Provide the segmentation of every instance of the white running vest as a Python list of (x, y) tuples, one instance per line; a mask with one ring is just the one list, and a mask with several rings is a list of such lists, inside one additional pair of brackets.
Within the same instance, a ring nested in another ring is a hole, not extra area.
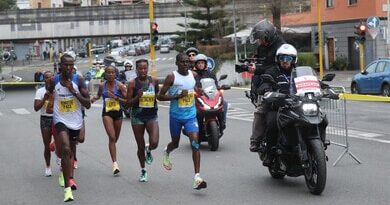
[[(65, 87), (61, 85), (60, 80), (55, 86), (54, 104), (53, 115), (53, 120), (55, 124), (61, 122), (65, 124), (67, 128), (74, 130), (78, 130), (82, 128), (83, 123), (82, 112), (82, 108), (81, 104), (77, 98)], [(72, 81), (73, 88), (79, 93), (78, 85)]]

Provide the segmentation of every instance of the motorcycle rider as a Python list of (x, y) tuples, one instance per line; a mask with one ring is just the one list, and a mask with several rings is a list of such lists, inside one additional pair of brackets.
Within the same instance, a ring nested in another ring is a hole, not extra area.
[[(274, 80), (277, 84), (277, 86), (273, 85), (265, 80), (263, 84), (260, 89), (262, 94), (269, 91), (276, 91), (287, 95), (296, 93), (292, 73), (295, 69), (298, 58), (297, 55), (297, 51), (294, 46), (288, 44), (284, 44), (276, 51), (276, 58), (277, 66), (267, 70), (265, 73), (271, 75)], [(272, 108), (268, 107), (268, 111), (266, 117), (267, 138), (266, 141), (265, 158), (263, 162), (263, 166), (269, 166), (273, 156), (268, 154), (272, 147), (276, 145), (278, 138), (274, 136), (278, 136), (277, 115), (278, 106), (274, 105)], [(326, 118), (319, 124), (320, 131), (320, 135), (323, 142), (325, 139), (325, 130), (328, 123), (327, 119)]]
[[(197, 54), (194, 60), (195, 65), (194, 67), (194, 71), (198, 74), (195, 78), (196, 82), (196, 86), (197, 88), (201, 88), (201, 82), (200, 84), (201, 79), (206, 78), (210, 78), (214, 79), (215, 84), (217, 88), (219, 88), (218, 81), (214, 73), (208, 70), (207, 65), (207, 56), (203, 54)], [(219, 121), (221, 126), (221, 128), (220, 132), (223, 133), (223, 131), (226, 127), (226, 118), (228, 106), (228, 104), (224, 99), (224, 109), (223, 113), (220, 113), (223, 115), (218, 116)], [(200, 134), (203, 130), (202, 128), (203, 124), (203, 120), (204, 116), (202, 116), (198, 113), (197, 112), (197, 117), (199, 128), (199, 130)]]
[(126, 86), (127, 84), (126, 71), (129, 71), (133, 69), (133, 65), (132, 61), (128, 60), (126, 62), (125, 60), (124, 67), (125, 69), (121, 71), (120, 72), (119, 77), (118, 77), (120, 82), (125, 83)]
[(262, 63), (260, 64), (251, 64), (249, 67), (249, 72), (254, 74), (251, 80), (251, 97), (253, 102), (256, 102), (257, 106), (254, 112), (254, 118), (252, 128), (252, 134), (250, 138), (250, 148), (249, 148), (251, 152), (257, 152), (261, 150), (259, 146), (264, 137), (265, 126), (267, 109), (263, 104), (257, 102), (258, 95), (257, 90), (261, 85), (262, 81), (260, 75), (264, 73), (267, 69), (273, 68), (276, 64), (275, 60), (275, 56), (277, 49), (286, 42), (279, 36), (276, 29), (272, 23), (269, 20), (265, 19), (258, 22), (251, 31), (250, 38), (251, 44), (258, 43), (257, 54), (255, 57)]
[(195, 59), (196, 55), (200, 54), (199, 53), (199, 50), (198, 49), (194, 47), (189, 47), (191, 48), (188, 48), (185, 52), (189, 58), (190, 64), (190, 69), (192, 70), (196, 69), (195, 66)]

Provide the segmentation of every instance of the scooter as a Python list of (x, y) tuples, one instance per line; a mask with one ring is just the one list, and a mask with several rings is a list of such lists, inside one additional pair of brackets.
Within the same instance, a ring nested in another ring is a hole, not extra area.
[[(201, 120), (199, 127), (199, 142), (207, 141), (210, 147), (210, 151), (216, 151), (219, 146), (219, 140), (223, 133), (223, 129), (221, 126), (221, 122), (224, 111), (224, 105), (223, 90), (229, 90), (231, 86), (223, 85), (219, 88), (217, 88), (214, 79), (210, 78), (201, 79), (201, 89), (197, 91), (195, 95), (197, 112), (198, 122), (200, 118)], [(219, 80), (220, 81), (226, 79), (228, 75), (222, 75)]]

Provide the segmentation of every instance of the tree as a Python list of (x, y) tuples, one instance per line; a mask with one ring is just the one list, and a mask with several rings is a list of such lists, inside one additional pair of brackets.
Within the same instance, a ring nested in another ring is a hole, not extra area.
[[(188, 40), (195, 42), (202, 40), (207, 42), (207, 44), (212, 44), (212, 38), (219, 38), (223, 36), (232, 30), (230, 21), (226, 19), (226, 12), (222, 9), (228, 2), (228, 0), (184, 0), (184, 3), (193, 7), (199, 8), (200, 10), (192, 11), (190, 17), (194, 19), (199, 20), (199, 22), (195, 22), (189, 23), (188, 35)], [(186, 26), (182, 24), (177, 24), (182, 27)]]
[(9, 10), (7, 9), (12, 9), (16, 8), (16, 0), (0, 0), (0, 11)]

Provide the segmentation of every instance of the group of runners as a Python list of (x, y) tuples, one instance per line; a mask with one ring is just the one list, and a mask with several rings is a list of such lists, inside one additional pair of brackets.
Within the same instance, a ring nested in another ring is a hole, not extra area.
[[(192, 69), (191, 62), (194, 62), (194, 52), (180, 53), (176, 56), (176, 62), (177, 70), (166, 76), (162, 88), (159, 90), (158, 81), (148, 74), (149, 63), (147, 59), (140, 59), (135, 62), (137, 77), (129, 82), (127, 86), (115, 79), (116, 75), (116, 69), (113, 65), (105, 67), (105, 80), (99, 85), (99, 89), (96, 95), (91, 97), (81, 75), (75, 73), (73, 58), (66, 54), (61, 57), (59, 72), (55, 73), (48, 71), (44, 73), (45, 86), (37, 90), (34, 103), (34, 109), (41, 112), (40, 124), (44, 148), (44, 156), (46, 164), (45, 176), (51, 176), (50, 157), (50, 143), (54, 137), (56, 154), (61, 168), (59, 176), (59, 184), (64, 187), (64, 202), (74, 201), (72, 190), (78, 189), (74, 177), (74, 170), (77, 166), (75, 159), (77, 144), (85, 141), (84, 109), (89, 109), (91, 104), (103, 97), (102, 121), (108, 137), (108, 145), (112, 163), (112, 175), (117, 176), (120, 171), (116, 154), (116, 144), (119, 138), (122, 125), (122, 105), (127, 103), (131, 108), (131, 125), (138, 149), (137, 153), (141, 169), (139, 181), (144, 182), (148, 181), (148, 175), (145, 167), (145, 163), (150, 165), (153, 160), (152, 151), (156, 149), (159, 143), (159, 132), (157, 100), (162, 101), (170, 101), (169, 122), (171, 141), (164, 149), (163, 158), (163, 167), (167, 170), (172, 170), (171, 152), (178, 147), (182, 130), (189, 138), (192, 149), (192, 155), (195, 174), (193, 184), (193, 188), (198, 190), (207, 187), (207, 182), (200, 177), (200, 157), (198, 133), (199, 129), (196, 113), (195, 100), (196, 82), (197, 74)], [(149, 137), (147, 144), (144, 137), (145, 129)]]

